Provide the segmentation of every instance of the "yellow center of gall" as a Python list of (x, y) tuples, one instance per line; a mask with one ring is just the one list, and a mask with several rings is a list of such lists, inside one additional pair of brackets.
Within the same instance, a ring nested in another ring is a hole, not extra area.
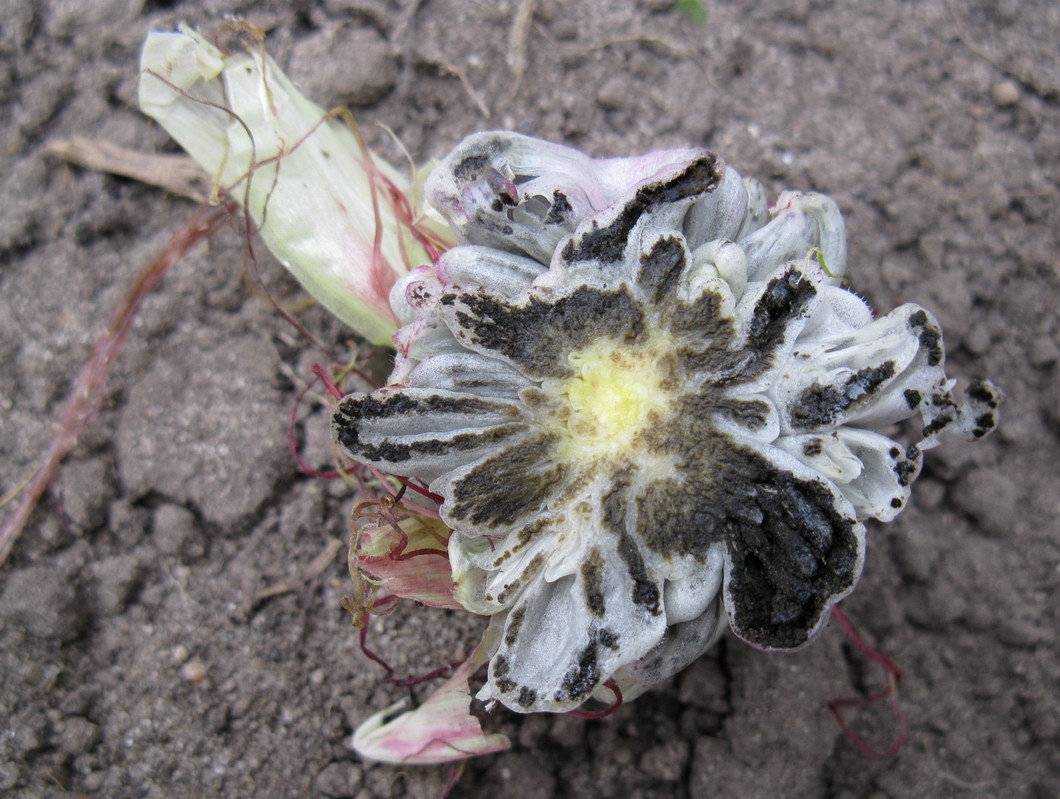
[(670, 340), (657, 335), (648, 345), (634, 348), (611, 341), (600, 341), (567, 357), (575, 375), (561, 385), (561, 404), (565, 409), (564, 431), (568, 437), (566, 454), (582, 458), (618, 454), (635, 446), (637, 434), (649, 424), (659, 422), (669, 404), (669, 392), (664, 389), (666, 354), (670, 348)]

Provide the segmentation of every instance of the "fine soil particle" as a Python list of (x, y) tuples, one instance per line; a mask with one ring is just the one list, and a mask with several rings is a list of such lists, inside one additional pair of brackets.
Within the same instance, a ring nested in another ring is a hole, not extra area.
[[(910, 300), (930, 309), (942, 323), (951, 375), (994, 378), (1007, 394), (998, 433), (976, 445), (954, 442), (926, 453), (924, 485), (890, 527), (870, 526), (865, 574), (843, 609), (867, 640), (906, 670), (900, 689), (909, 739), (896, 761), (866, 760), (821, 708), (829, 698), (882, 690), (886, 678), (832, 627), (804, 651), (782, 655), (761, 654), (730, 637), (676, 678), (601, 721), (497, 713), (483, 724), (512, 738), (513, 751), (470, 762), (452, 796), (486, 798), (741, 796), (1039, 797), (1060, 795), (1055, 689), (1058, 682), (1055, 465), (1060, 459), (1056, 251), (1060, 251), (1060, 80), (1055, 57), (1056, 7), (1050, 0), (992, 4), (884, 1), (831, 4), (706, 3), (708, 25), (699, 28), (667, 1), (539, 1), (525, 40), (526, 68), (518, 81), (508, 66), (518, 2), (357, 3), (208, 0), (29, 3), (3, 2), (0, 151), (0, 494), (21, 482), (49, 440), (71, 381), (137, 273), (192, 213), (191, 203), (134, 182), (65, 165), (42, 153), (45, 142), (80, 135), (142, 150), (175, 152), (166, 134), (135, 111), (139, 48), (147, 31), (186, 22), (217, 36), (228, 14), (246, 14), (268, 33), (269, 50), (322, 107), (355, 103), (362, 135), (395, 165), (405, 158), (381, 124), (394, 131), (418, 162), (441, 156), (473, 130), (505, 127), (571, 144), (598, 156), (640, 153), (657, 147), (702, 146), (764, 182), (771, 201), (784, 188), (829, 192), (846, 215), (852, 287), (882, 313)], [(286, 420), (312, 363), (333, 360), (304, 342), (247, 283), (259, 271), (269, 292), (286, 307), (302, 307), (301, 293), (259, 244), (256, 268), (248, 268), (245, 240), (229, 228), (183, 259), (147, 301), (111, 376), (103, 406), (0, 572), (0, 791), (6, 796), (422, 797), (439, 795), (451, 769), (366, 765), (348, 749), (353, 727), (409, 691), (382, 684), (383, 671), (364, 657), (340, 601), (353, 590), (342, 554), (319, 576), (297, 582), (333, 538), (346, 539), (352, 496), (341, 480), (325, 486), (297, 472), (287, 453)], [(464, 614), (405, 606), (372, 625), (369, 642), (402, 676), (424, 673), (471, 649), (482, 623)], [(848, 719), (867, 740), (885, 749), (895, 727), (885, 702)], [(349, 334), (315, 307), (299, 320), (338, 354)], [(327, 414), (309, 398), (298, 423), (327, 425)], [(298, 589), (256, 604), (260, 591), (287, 579)], [(612, 256), (605, 229), (581, 251)], [(589, 657), (570, 687), (593, 682)], [(779, 327), (762, 318), (762, 342)], [(615, 224), (635, 222), (635, 204)], [(661, 600), (644, 585), (646, 607)], [(651, 285), (667, 289), (666, 270)]]

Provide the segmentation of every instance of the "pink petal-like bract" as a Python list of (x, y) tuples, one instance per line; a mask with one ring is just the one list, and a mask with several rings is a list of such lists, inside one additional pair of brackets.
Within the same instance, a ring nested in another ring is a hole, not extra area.
[(469, 659), (462, 664), (445, 683), (418, 708), (393, 717), (408, 700), (403, 700), (373, 715), (359, 726), (353, 735), (352, 748), (364, 757), (373, 760), (397, 764), (434, 765), (507, 750), (512, 745), (504, 734), (484, 734), (479, 720), (470, 713), (469, 677), (487, 660), (495, 647), (492, 639), (502, 632), (500, 625), (492, 625)]
[(350, 550), (350, 568), (355, 573), (359, 568), (379, 582), (381, 593), (411, 599), (428, 606), (453, 609), (464, 609), (453, 596), (453, 582), (451, 568), (444, 542), (450, 529), (440, 522), (413, 517), (396, 524), (385, 520), (365, 526), (360, 532), (358, 544)]

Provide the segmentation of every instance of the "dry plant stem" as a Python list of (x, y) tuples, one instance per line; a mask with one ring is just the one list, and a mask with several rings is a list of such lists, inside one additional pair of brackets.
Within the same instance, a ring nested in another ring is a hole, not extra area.
[(951, 0), (946, 0), (945, 4), (957, 30), (958, 38), (970, 52), (987, 62), (1003, 75), (1018, 80), (1026, 86), (1026, 82), (1002, 66), (997, 59), (984, 48), (972, 41), (965, 28), (961, 17)]
[(302, 572), (284, 579), (267, 588), (260, 591), (253, 597), (250, 608), (254, 608), (267, 599), (297, 590), (301, 586), (323, 573), (335, 560), (336, 556), (345, 545), (343, 541), (337, 538), (331, 538), (326, 544), (324, 548), (310, 563)]
[(137, 276), (107, 328), (95, 344), (91, 355), (74, 384), (63, 409), (58, 429), (49, 446), (41, 456), (35, 476), (27, 485), (13, 514), (0, 530), (0, 563), (5, 562), (15, 542), (44, 492), (52, 481), (62, 460), (75, 446), (79, 437), (101, 405), (106, 380), (137, 314), (147, 296), (154, 290), (168, 270), (195, 245), (208, 238), (220, 228), (232, 211), (226, 204), (216, 207), (200, 206), (188, 221), (170, 240), (162, 251)]
[(176, 195), (190, 199), (197, 203), (204, 203), (207, 199), (204, 189), (209, 189), (210, 179), (191, 157), (144, 153), (117, 145), (104, 140), (94, 140), (79, 136), (75, 136), (68, 139), (54, 140), (45, 145), (45, 152), (67, 162), (90, 170), (110, 173), (162, 188)]
[(420, 59), (423, 64), (438, 68), (455, 77), (459, 80), (465, 92), (482, 115), (484, 119), (491, 119), (490, 109), (482, 96), (471, 83), (465, 70), (455, 65), (440, 55), (433, 54), (431, 55), (421, 55)]
[(508, 51), (506, 59), (515, 83), (510, 91), (513, 98), (517, 93), (527, 67), (527, 39), (537, 4), (537, 0), (521, 0), (515, 12), (508, 38)]

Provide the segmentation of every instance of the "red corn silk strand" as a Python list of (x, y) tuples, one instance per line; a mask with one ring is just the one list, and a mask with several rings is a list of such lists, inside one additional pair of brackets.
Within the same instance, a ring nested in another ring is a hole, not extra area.
[[(392, 212), (399, 223), (412, 231), (411, 214), (411, 208), (405, 195), (393, 183), (380, 173), (376, 172), (375, 177), (379, 179), (385, 188)], [(405, 244), (404, 236), (397, 236), (399, 250), (402, 262), (406, 270), (413, 269)]]
[(430, 555), (443, 557), (448, 560), (447, 548), (445, 539), (432, 532), (432, 536), (439, 543), (439, 547), (428, 547), (407, 551), (409, 544), (409, 539), (408, 535), (392, 512), (392, 508), (398, 503), (405, 490), (404, 484), (396, 497), (387, 496), (378, 501), (367, 500), (362, 505), (377, 505), (378, 510), (373, 512), (367, 511), (357, 511), (354, 516), (355, 520), (367, 518), (374, 519), (383, 519), (399, 539), (389, 550), (386, 555), (387, 559), (396, 562), (406, 561), (418, 557)]
[[(386, 671), (388, 679), (393, 673), (393, 669), (384, 659), (367, 646), (367, 637), (370, 625), (371, 616), (370, 615), (365, 618), (364, 624), (360, 627), (359, 634), (359, 643), (363, 653), (367, 658), (382, 666)], [(385, 603), (393, 601), (396, 606), (396, 598), (391, 595), (378, 600), (372, 604), (372, 609), (375, 610)]]
[[(415, 220), (415, 215), (407, 195), (389, 178), (373, 168), (373, 178), (379, 181), (384, 189), (392, 211), (398, 223), (406, 229), (409, 235), (424, 248), (433, 265), (438, 262), (441, 252), (449, 247), (442, 239), (428, 229), (421, 227)], [(420, 265), (410, 260), (403, 237), (398, 235), (398, 245), (404, 266), (408, 270)]]
[(288, 421), (288, 447), (291, 457), (302, 471), (312, 477), (322, 479), (335, 479), (345, 476), (353, 476), (355, 471), (348, 469), (322, 471), (315, 469), (304, 460), (298, 450), (295, 433), (295, 426), (297, 422), (297, 415), (305, 396), (315, 383), (319, 380), (329, 395), (340, 400), (344, 397), (341, 391), (330, 378), (321, 364), (315, 362), (312, 367), (314, 378), (301, 389), (296, 396)]
[(394, 492), (387, 479), (385, 474), (376, 469), (369, 463), (365, 463), (364, 466), (376, 479), (384, 488), (387, 492), (387, 495), (396, 501), (400, 494)]
[(312, 372), (322, 384), (329, 394), (340, 401), (343, 397), (343, 393), (330, 378), (323, 367), (319, 362), (314, 362), (312, 366)]
[(403, 481), (403, 485), (396, 496), (391, 499), (389, 496), (380, 501), (380, 510), (379, 515), (386, 520), (389, 525), (399, 537), (398, 542), (388, 552), (387, 557), (393, 561), (405, 561), (417, 557), (427, 555), (441, 556), (448, 560), (447, 549), (425, 548), (409, 551), (405, 551), (409, 544), (408, 535), (391, 512), (391, 508), (399, 503), (408, 484)]
[(430, 491), (426, 488), (418, 485), (401, 476), (396, 476), (399, 481), (407, 488), (418, 494), (427, 498), (440, 505), (445, 501), (443, 497)]
[[(313, 374), (321, 381), (328, 393), (336, 399), (340, 400), (345, 396), (341, 390), (332, 380), (322, 365), (315, 361), (312, 367)], [(378, 382), (362, 370), (354, 365), (351, 365), (344, 368), (345, 372), (357, 375), (373, 388), (380, 388)]]
[(354, 124), (352, 131), (361, 150), (361, 161), (368, 177), (370, 196), (373, 212), (374, 228), (372, 262), (369, 273), (377, 297), (387, 297), (394, 280), (394, 276), (385, 261), (382, 251), (382, 245), (384, 232), (380, 204), (378, 183), (381, 175), (367, 146), (358, 128)]
[(614, 680), (609, 679), (604, 682), (604, 686), (610, 689), (614, 693), (616, 698), (613, 704), (607, 707), (597, 711), (573, 710), (568, 712), (568, 715), (581, 719), (591, 720), (604, 718), (613, 714), (619, 710), (623, 704), (623, 698), (621, 690)]
[(158, 285), (164, 276), (192, 247), (213, 235), (224, 223), (233, 209), (228, 204), (215, 207), (200, 206), (192, 215), (186, 224), (172, 236), (162, 251), (138, 273), (106, 329), (96, 341), (91, 354), (73, 384), (64, 404), (56, 434), (41, 457), (34, 476), (27, 482), (14, 511), (0, 529), (0, 563), (4, 562), (41, 497), (54, 478), (61, 462), (76, 444), (80, 435), (96, 415), (102, 403), (104, 390), (110, 370), (118, 356), (135, 319), (146, 298)]
[(435, 549), (423, 549), (406, 552), (409, 542), (408, 535), (390, 511), (391, 508), (399, 502), (405, 491), (404, 484), (396, 496), (392, 499), (385, 497), (380, 502), (380, 515), (397, 535), (399, 540), (387, 553), (387, 557), (392, 561), (404, 561), (422, 555), (429, 554), (438, 555), (443, 553)]
[(314, 363), (313, 370), (315, 377), (298, 392), (289, 415), (287, 436), (289, 453), (299, 469), (311, 477), (330, 480), (346, 476), (356, 476), (356, 471), (352, 469), (346, 469), (322, 471), (316, 469), (303, 459), (298, 449), (295, 432), (298, 412), (305, 396), (317, 380), (321, 381), (328, 393), (341, 399), (342, 393), (327, 376), (322, 368), (318, 363)]
[[(446, 528), (446, 532), (442, 533), (433, 527), (429, 527), (426, 531), (438, 544), (438, 548), (444, 554), (448, 552), (449, 539), (452, 531), (447, 525)], [(437, 518), (439, 517), (433, 516), (431, 518)]]
[[(904, 675), (904, 671), (889, 658), (868, 645), (858, 634), (837, 605), (832, 607), (832, 614), (837, 623), (857, 649), (869, 659), (882, 667), (887, 673), (887, 687), (872, 695), (865, 697), (849, 697), (835, 698), (828, 701), (828, 707), (844, 734), (856, 748), (869, 758), (882, 760), (896, 757), (905, 742), (907, 732), (906, 721), (898, 698), (898, 686)], [(879, 750), (870, 744), (848, 724), (842, 713), (842, 708), (871, 706), (885, 699), (889, 699), (895, 718), (895, 735), (890, 745), (885, 750)]]
[(881, 666), (891, 674), (899, 682), (904, 676), (904, 671), (889, 658), (868, 645), (857, 633), (838, 605), (832, 607), (832, 613), (837, 623), (855, 646), (867, 657)]
[(388, 554), (389, 559), (395, 561), (403, 561), (422, 556), (429, 555), (439, 556), (448, 559), (447, 551), (443, 550), (431, 548), (426, 548), (405, 552), (404, 547), (408, 545), (407, 536), (404, 542)]
[[(394, 676), (394, 670), (386, 660), (367, 646), (367, 638), (372, 616), (368, 616), (359, 632), (359, 643), (364, 655), (384, 668), (387, 673), (382, 682), (399, 687), (410, 687), (440, 677), (448, 677), (460, 665), (461, 661), (442, 666), (424, 674), (398, 678)], [(373, 602), (372, 609), (387, 605), (387, 612), (393, 609), (386, 604), (391, 603), (396, 606), (397, 597), (390, 595)]]
[(433, 264), (437, 262), (441, 254), (440, 247), (444, 249), (444, 244), (436, 239), (432, 239), (430, 232), (422, 230), (415, 224), (413, 212), (407, 196), (388, 178), (380, 173), (379, 178), (388, 188), (395, 216), (403, 223), (410, 233), (426, 250)]
[[(391, 508), (403, 494), (406, 488), (410, 488), (417, 493), (428, 497), (440, 504), (444, 499), (439, 496), (431, 493), (425, 489), (412, 483), (400, 476), (393, 476), (402, 484), (402, 488), (395, 494), (387, 479), (387, 475), (374, 468), (371, 464), (365, 463), (364, 467), (386, 488), (387, 494), (393, 501)], [(436, 510), (422, 506), (416, 506), (416, 513), (436, 519), (441, 519)]]
[(295, 428), (299, 409), (306, 394), (317, 380), (315, 379), (309, 383), (298, 392), (289, 415), (287, 436), (289, 453), (296, 464), (303, 472), (314, 478), (327, 479), (335, 479), (341, 477), (343, 473), (337, 470), (320, 471), (312, 467), (302, 457), (298, 449), (295, 432)]
[(457, 667), (461, 665), (461, 661), (457, 661), (444, 666), (439, 667), (423, 675), (411, 676), (403, 678), (397, 678), (391, 677), (386, 680), (389, 684), (399, 687), (409, 687), (434, 679), (441, 677), (449, 677)]
[(466, 766), (467, 760), (461, 760), (453, 766), (448, 776), (446, 783), (437, 799), (447, 799), (455, 786), (462, 776)]

